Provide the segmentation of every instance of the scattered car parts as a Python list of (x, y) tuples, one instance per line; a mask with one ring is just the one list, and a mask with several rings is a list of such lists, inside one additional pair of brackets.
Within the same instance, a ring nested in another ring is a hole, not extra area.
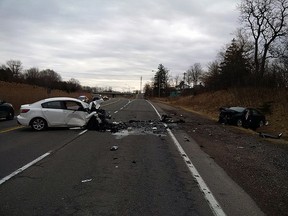
[(278, 135), (274, 135), (269, 133), (260, 132), (259, 135), (260, 137), (265, 138), (280, 139), (282, 137), (283, 133), (279, 133)]

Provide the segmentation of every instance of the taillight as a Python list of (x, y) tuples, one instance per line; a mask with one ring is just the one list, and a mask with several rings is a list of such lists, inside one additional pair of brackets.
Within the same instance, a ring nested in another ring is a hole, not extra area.
[(21, 113), (26, 113), (31, 109), (21, 109)]

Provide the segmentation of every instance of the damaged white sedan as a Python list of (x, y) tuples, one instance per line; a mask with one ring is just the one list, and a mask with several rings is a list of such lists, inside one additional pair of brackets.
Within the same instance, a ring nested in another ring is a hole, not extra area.
[(77, 99), (68, 97), (55, 97), (38, 101), (32, 104), (21, 105), (20, 109), (20, 113), (17, 117), (17, 122), (21, 125), (26, 126), (30, 126), (37, 131), (41, 131), (49, 127), (85, 127), (89, 121), (96, 113), (95, 110), (93, 113), (89, 108), (89, 104)]

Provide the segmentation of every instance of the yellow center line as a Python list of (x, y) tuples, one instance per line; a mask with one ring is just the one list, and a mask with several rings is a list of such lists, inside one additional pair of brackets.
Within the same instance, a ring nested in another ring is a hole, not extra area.
[(7, 130), (2, 130), (1, 129), (0, 134), (3, 133), (11, 131), (16, 130), (20, 128), (21, 128), (25, 127), (20, 125), (15, 127), (14, 127), (6, 129)]

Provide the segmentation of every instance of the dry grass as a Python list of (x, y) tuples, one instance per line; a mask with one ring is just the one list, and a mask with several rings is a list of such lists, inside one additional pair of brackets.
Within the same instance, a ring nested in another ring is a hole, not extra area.
[(284, 139), (288, 140), (288, 114), (287, 116), (288, 108), (288, 90), (255, 89), (251, 88), (246, 88), (244, 89), (234, 89), (223, 91), (204, 93), (195, 96), (179, 97), (181, 98), (169, 99), (167, 102), (171, 103), (178, 106), (184, 107), (185, 109), (189, 109), (199, 113), (205, 114), (214, 119), (217, 119), (219, 114), (219, 108), (223, 106), (234, 106), (253, 107), (260, 108), (266, 105), (270, 105), (271, 114), (266, 113), (267, 120), (269, 121), (269, 125), (264, 127), (258, 130), (274, 133), (284, 132)]
[(21, 104), (27, 104), (32, 103), (45, 98), (63, 96), (73, 97), (77, 97), (84, 94), (85, 95), (90, 98), (93, 96), (86, 93), (81, 92), (71, 93), (70, 94), (66, 92), (58, 90), (52, 90), (51, 92), (47, 91), (47, 89), (41, 87), (28, 85), (27, 84), (13, 83), (9, 83), (0, 81), (0, 99), (4, 100), (10, 103), (14, 106), (16, 113), (20, 109)]

